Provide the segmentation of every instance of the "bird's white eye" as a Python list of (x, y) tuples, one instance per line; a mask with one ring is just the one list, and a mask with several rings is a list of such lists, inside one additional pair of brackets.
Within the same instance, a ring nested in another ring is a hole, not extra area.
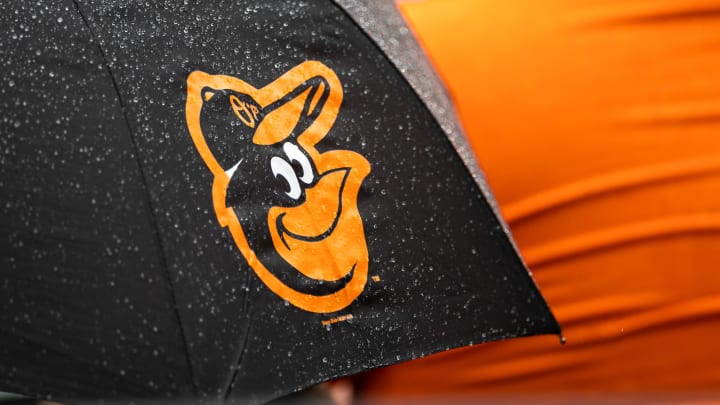
[(306, 155), (302, 152), (298, 146), (292, 143), (286, 142), (283, 146), (283, 150), (288, 158), (289, 162), (296, 162), (300, 165), (302, 172), (299, 176), (299, 180), (306, 184), (312, 183), (314, 176), (311, 164)]
[(289, 185), (289, 190), (285, 193), (291, 198), (297, 200), (301, 195), (301, 188), (296, 174), (291, 164), (282, 158), (276, 156), (272, 158), (270, 163), (272, 172), (275, 178), (283, 177)]

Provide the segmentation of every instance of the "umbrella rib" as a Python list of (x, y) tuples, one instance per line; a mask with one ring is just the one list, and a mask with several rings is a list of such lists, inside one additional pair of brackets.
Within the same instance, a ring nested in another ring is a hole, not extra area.
[(245, 283), (247, 290), (243, 302), (242, 313), (247, 314), (247, 326), (245, 329), (245, 334), (234, 364), (234, 368), (226, 387), (223, 396), (223, 404), (227, 402), (238, 375), (244, 355), (246, 351), (247, 343), (250, 335), (250, 331), (252, 324), (252, 319), (251, 312), (248, 308), (250, 303), (249, 297), (251, 293), (251, 284), (253, 280), (251, 272), (247, 271), (245, 273)]
[(107, 56), (100, 43), (98, 35), (94, 31), (82, 10), (77, 0), (72, 1), (80, 17), (87, 28), (92, 39), (96, 41), (97, 47), (112, 83), (114, 89), (121, 108), (121, 112), (127, 128), (131, 144), (133, 148), (137, 165), (141, 180), (141, 184), (146, 196), (153, 228), (155, 229), (156, 239), (158, 245), (161, 265), (165, 271), (165, 275), (168, 281), (172, 303), (172, 307), (178, 324), (186, 359), (188, 369), (193, 388), (193, 393), (197, 399), (198, 391), (198, 387), (192, 365), (189, 348), (185, 331), (183, 326), (176, 299), (175, 290), (170, 273), (155, 211), (155, 207), (150, 196), (145, 171), (140, 158), (139, 149), (131, 128), (125, 105), (121, 96), (120, 90), (114, 74), (112, 70)]

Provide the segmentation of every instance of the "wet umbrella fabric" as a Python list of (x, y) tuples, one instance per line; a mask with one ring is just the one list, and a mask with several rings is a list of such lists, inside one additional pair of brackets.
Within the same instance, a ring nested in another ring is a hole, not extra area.
[(515, 336), (558, 332), (558, 327), (524, 267), (481, 186), (475, 169), (466, 166), (439, 124), (446, 124), (416, 96), (421, 83), (406, 80), (383, 52), (392, 36), (371, 38), (353, 20), (370, 21), (352, 10), (373, 10), (372, 2), (257, 2), (185, 2), (180, 4), (60, 2), (40, 5), (17, 1), (3, 2), (0, 22), (8, 34), (0, 43), (3, 56), (1, 202), (0, 389), (34, 395), (80, 398), (168, 397), (210, 401), (262, 402), (325, 380), (459, 346)]

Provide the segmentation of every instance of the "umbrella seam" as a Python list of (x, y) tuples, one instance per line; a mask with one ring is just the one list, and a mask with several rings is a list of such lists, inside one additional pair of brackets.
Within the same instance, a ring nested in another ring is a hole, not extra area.
[(156, 234), (156, 239), (159, 249), (161, 265), (165, 270), (165, 274), (167, 278), (172, 302), (172, 306), (178, 325), (186, 357), (187, 366), (193, 389), (193, 393), (196, 399), (198, 395), (198, 387), (190, 358), (190, 353), (185, 331), (184, 330), (176, 299), (174, 286), (171, 277), (159, 228), (159, 223), (155, 214), (155, 209), (149, 192), (149, 188), (143, 166), (140, 159), (139, 149), (132, 131), (129, 118), (116, 80), (106, 54), (101, 45), (98, 37), (86, 17), (83, 13), (77, 0), (72, 1), (81, 19), (88, 30), (92, 40), (96, 42), (97, 48), (110, 78), (121, 108), (121, 112), (127, 128), (131, 144), (135, 154), (135, 158), (140, 176), (143, 189), (147, 198), (152, 224)]
[(238, 375), (243, 358), (246, 350), (252, 324), (252, 320), (250, 312), (248, 308), (250, 302), (249, 298), (251, 291), (250, 286), (253, 280), (249, 271), (246, 271), (246, 282), (247, 290), (243, 302), (242, 312), (247, 314), (247, 326), (245, 329), (245, 335), (241, 344), (233, 372), (224, 391), (223, 398), (223, 403), (227, 403), (229, 397)]

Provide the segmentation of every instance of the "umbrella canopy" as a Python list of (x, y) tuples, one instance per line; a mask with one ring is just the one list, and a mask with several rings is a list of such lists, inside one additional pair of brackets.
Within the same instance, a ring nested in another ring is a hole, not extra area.
[[(0, 389), (26, 394), (70, 398), (169, 397), (212, 402), (262, 402), (325, 380), (459, 346), (523, 335), (560, 331), (518, 255), (450, 116), (446, 101), (422, 64), (406, 70), (410, 60), (396, 51), (409, 38), (393, 13), (385, 26), (373, 17), (374, 2), (276, 1), (149, 3), (67, 1), (41, 4), (3, 1), (0, 24), (8, 34), (0, 43), (3, 57), (0, 188), (1, 230), (0, 307)], [(410, 44), (405, 55), (420, 55)]]

